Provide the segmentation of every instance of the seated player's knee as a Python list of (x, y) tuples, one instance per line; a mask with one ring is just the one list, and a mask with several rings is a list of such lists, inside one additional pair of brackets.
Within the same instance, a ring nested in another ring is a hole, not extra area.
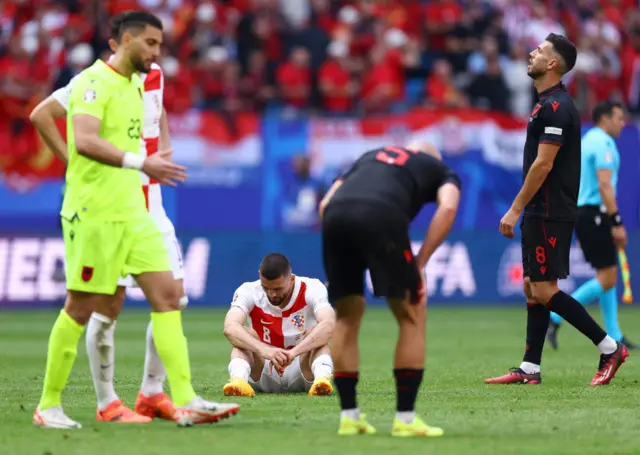
[(530, 287), (533, 299), (536, 302), (545, 305), (547, 305), (551, 299), (559, 290), (557, 282), (553, 281), (554, 282), (541, 282), (531, 283)]
[(597, 279), (605, 291), (611, 289), (616, 285), (617, 277), (617, 268), (618, 267), (614, 266), (603, 269), (597, 271)]

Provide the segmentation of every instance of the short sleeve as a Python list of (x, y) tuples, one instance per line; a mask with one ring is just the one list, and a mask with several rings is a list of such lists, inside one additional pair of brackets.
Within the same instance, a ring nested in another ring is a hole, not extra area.
[(554, 100), (544, 104), (541, 114), (542, 129), (542, 133), (540, 137), (539, 143), (547, 143), (559, 145), (563, 145), (567, 132), (569, 126), (571, 122), (569, 107), (562, 103)]
[(104, 114), (105, 108), (110, 97), (110, 91), (108, 86), (100, 79), (87, 74), (80, 74), (74, 82), (70, 92), (70, 106), (72, 115), (85, 114), (96, 118), (102, 121)]
[(615, 145), (611, 139), (607, 139), (600, 142), (599, 147), (593, 149), (591, 152), (595, 159), (595, 166), (596, 170), (604, 169), (613, 171), (615, 164), (614, 153), (614, 149)]
[(462, 182), (460, 178), (456, 172), (449, 168), (448, 168), (446, 172), (441, 186), (445, 184), (450, 183), (454, 184), (460, 191), (462, 186)]
[(231, 305), (231, 307), (236, 307), (244, 311), (248, 315), (253, 309), (255, 305), (254, 297), (251, 286), (247, 283), (242, 285), (235, 291)]
[(307, 303), (312, 309), (315, 314), (320, 310), (331, 306), (328, 300), (328, 293), (327, 289), (323, 283), (319, 280), (315, 279), (307, 280), (307, 286), (306, 297)]
[(53, 92), (51, 96), (68, 112), (71, 90), (73, 85), (78, 76), (75, 76), (67, 85)]

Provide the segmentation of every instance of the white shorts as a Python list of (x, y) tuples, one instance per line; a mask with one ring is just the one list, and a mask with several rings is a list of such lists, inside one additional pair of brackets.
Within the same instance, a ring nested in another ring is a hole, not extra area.
[[(170, 262), (172, 269), (174, 280), (180, 280), (184, 278), (184, 268), (181, 249), (174, 231), (170, 231), (162, 234), (168, 251)], [(135, 280), (130, 274), (124, 277), (121, 277), (118, 281), (118, 286), (122, 286), (132, 288), (137, 288), (138, 286)]]
[(256, 392), (269, 393), (300, 393), (309, 391), (314, 381), (307, 381), (303, 375), (300, 366), (300, 357), (297, 357), (285, 370), (281, 378), (274, 367), (269, 376), (269, 367), (271, 363), (268, 359), (265, 362), (259, 382), (254, 382), (250, 376), (249, 382)]

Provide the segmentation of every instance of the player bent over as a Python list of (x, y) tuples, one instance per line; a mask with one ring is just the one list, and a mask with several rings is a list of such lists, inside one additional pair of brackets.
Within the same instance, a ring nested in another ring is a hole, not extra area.
[[(118, 288), (107, 311), (93, 313), (87, 326), (86, 348), (97, 398), (97, 420), (124, 423), (147, 423), (154, 417), (173, 420), (175, 409), (170, 399), (163, 391), (163, 384), (166, 378), (166, 371), (155, 346), (151, 321), (148, 326), (146, 336), (146, 348), (143, 379), (134, 412), (125, 406), (116, 394), (113, 383), (115, 364), (114, 333), (117, 319), (125, 299), (125, 287), (136, 287), (135, 279), (129, 275), (118, 280)], [(160, 65), (153, 63), (139, 74), (142, 80), (145, 118), (143, 122), (144, 140), (142, 146), (146, 149), (140, 153), (150, 156), (161, 150), (166, 151), (171, 149), (166, 113), (162, 107), (164, 81)], [(180, 308), (184, 309), (189, 302), (183, 287), (184, 272), (180, 250), (173, 225), (163, 209), (160, 183), (150, 181), (148, 176), (141, 172), (142, 186), (149, 211), (160, 229), (168, 252), (176, 288), (180, 296)], [(64, 163), (68, 163), (67, 146), (54, 121), (67, 114), (71, 90), (75, 78), (68, 85), (56, 91), (36, 107), (31, 115), (31, 119), (45, 143)], [(112, 17), (110, 47), (115, 53), (120, 42), (120, 25), (133, 14), (128, 12)]]
[(167, 250), (158, 227), (147, 210), (143, 193), (140, 189), (139, 170), (162, 183), (174, 185), (186, 178), (185, 169), (166, 160), (158, 154), (146, 158), (139, 153), (144, 114), (142, 82), (135, 72), (147, 70), (159, 54), (162, 40), (162, 23), (153, 15), (137, 11), (120, 25), (120, 45), (109, 65), (99, 60), (75, 79), (70, 95), (68, 113), (68, 164), (66, 176), (67, 187), (61, 212), (65, 245), (67, 293), (67, 300), (51, 331), (42, 397), (32, 419), (34, 424), (46, 428), (81, 428), (80, 424), (70, 419), (61, 407), (61, 395), (74, 363), (79, 339), (93, 312), (107, 314), (113, 302), (119, 276), (132, 274), (152, 306), (153, 336), (158, 354), (166, 368), (176, 409), (173, 419), (183, 426), (213, 422), (238, 412), (238, 405), (208, 402), (197, 396), (192, 386), (187, 342), (183, 332), (179, 302), (180, 297), (173, 278)]
[[(224, 324), (224, 333), (233, 346), (230, 363), (228, 367), (230, 379), (223, 389), (225, 395), (238, 396), (254, 396), (256, 391), (264, 393), (297, 393), (306, 392), (310, 395), (331, 395), (333, 391), (331, 380), (333, 365), (328, 344), (335, 322), (335, 313), (328, 301), (327, 291), (323, 283), (316, 279), (294, 276), (289, 261), (283, 254), (273, 253), (263, 258), (259, 270), (259, 280), (243, 284), (236, 290), (231, 307), (226, 316)], [(250, 327), (244, 326), (245, 321), (249, 321)]]
[[(397, 410), (391, 434), (398, 437), (442, 436), (443, 429), (428, 426), (413, 411), (424, 372), (426, 317), (426, 284), (423, 270), (431, 256), (446, 236), (454, 221), (460, 194), (460, 181), (457, 175), (442, 162), (440, 153), (428, 143), (415, 142), (404, 148), (390, 146), (370, 151), (362, 155), (344, 176), (336, 180), (321, 203), (323, 254), (324, 267), (329, 284), (329, 297), (336, 310), (337, 320), (331, 343), (331, 350), (336, 368), (334, 379), (340, 398), (341, 411), (339, 435), (373, 434), (376, 430), (366, 420), (356, 403), (356, 388), (359, 378), (359, 356), (358, 335), (365, 308), (364, 289), (364, 272), (370, 270), (375, 296), (385, 297), (399, 325), (399, 336), (396, 347), (393, 371), (397, 390)], [(417, 257), (413, 256), (409, 234), (409, 224), (427, 202), (437, 202), (438, 206)]]

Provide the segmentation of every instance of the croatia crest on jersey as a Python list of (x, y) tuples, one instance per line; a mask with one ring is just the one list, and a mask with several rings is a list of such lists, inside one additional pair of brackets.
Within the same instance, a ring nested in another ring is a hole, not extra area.
[(291, 321), (294, 326), (295, 327), (299, 330), (304, 330), (304, 316), (299, 314), (296, 314), (291, 317)]

